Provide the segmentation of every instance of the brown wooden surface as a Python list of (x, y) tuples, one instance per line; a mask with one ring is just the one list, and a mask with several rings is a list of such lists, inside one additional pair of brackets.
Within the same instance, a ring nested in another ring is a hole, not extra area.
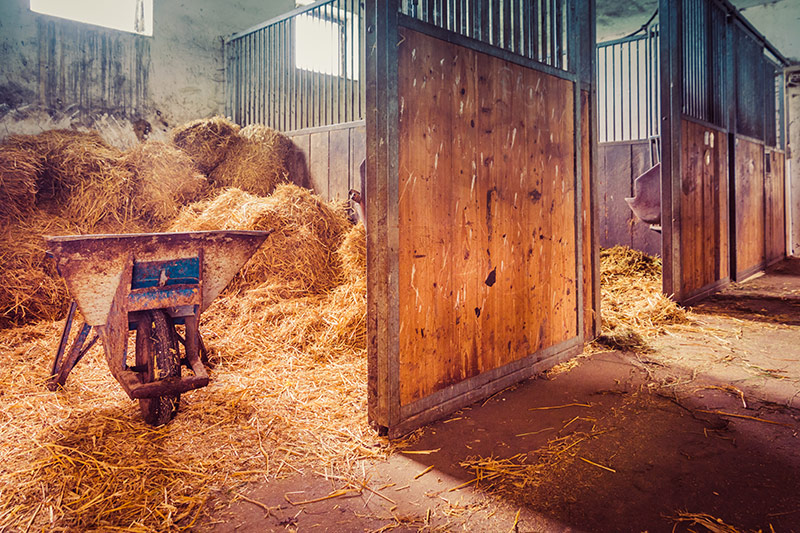
[(785, 191), (784, 158), (783, 152), (771, 150), (767, 156), (770, 162), (769, 172), (765, 172), (766, 177), (765, 192), (766, 250), (766, 260), (768, 265), (784, 258), (786, 254), (785, 221)]
[(601, 143), (598, 148), (598, 197), (599, 201), (597, 217), (600, 230), (599, 245), (604, 248), (609, 248), (615, 245), (625, 245), (652, 255), (661, 255), (661, 235), (650, 229), (650, 225), (642, 222), (635, 217), (624, 199), (633, 195), (633, 181), (651, 167), (649, 152), (649, 145), (647, 141), (635, 141), (628, 143)]
[(736, 217), (735, 224), (736, 244), (736, 279), (740, 280), (748, 275), (757, 271), (764, 266), (765, 260), (764, 166), (764, 149), (762, 144), (738, 137), (737, 136), (735, 150), (735, 204)]
[(592, 232), (591, 196), (592, 178), (591, 172), (590, 129), (590, 102), (588, 91), (581, 91), (581, 151), (582, 201), (583, 247), (582, 257), (583, 265), (584, 336), (587, 341), (595, 337), (597, 314), (594, 299), (594, 286), (596, 281), (593, 277), (592, 248), (591, 236)]
[(328, 127), (297, 131), (286, 133), (295, 144), (295, 155), (290, 172), (292, 181), (299, 185), (311, 188), (318, 194), (327, 199), (346, 200), (351, 188), (361, 190), (359, 167), (365, 157), (366, 147), (365, 125), (361, 123), (347, 123)]
[(688, 120), (682, 120), (681, 128), (682, 167), (681, 172), (681, 253), (682, 262), (681, 289), (683, 298), (689, 298), (728, 277), (728, 261), (727, 244), (728, 238), (727, 221), (728, 217), (726, 184), (727, 176), (727, 159), (726, 134), (722, 132)]
[(405, 29), (399, 52), (399, 80), (399, 225), (400, 403), (406, 405), (468, 378), (492, 370), (577, 336), (573, 113), (572, 85), (568, 82)]

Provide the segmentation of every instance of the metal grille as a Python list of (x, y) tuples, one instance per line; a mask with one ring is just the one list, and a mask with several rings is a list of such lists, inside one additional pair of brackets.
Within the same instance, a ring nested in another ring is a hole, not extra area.
[(225, 42), (225, 70), (226, 114), (239, 124), (261, 123), (285, 131), (363, 120), (364, 105), (363, 8), (359, 0), (322, 0), (227, 38)]
[(569, 71), (568, 27), (569, 17), (566, 0), (402, 0), (400, 10), (404, 14), (435, 26), (485, 43), (564, 71)]
[(645, 34), (601, 43), (597, 44), (597, 89), (599, 142), (608, 142), (638, 140), (659, 136), (660, 113), (659, 82), (659, 27), (657, 23), (645, 28)]
[(775, 112), (776, 134), (776, 147), (784, 150), (786, 142), (786, 124), (785, 120), (786, 116), (785, 111), (785, 84), (783, 72), (780, 67), (776, 67), (774, 80), (775, 90)]
[(758, 139), (764, 139), (765, 92), (764, 75), (764, 58), (762, 46), (743, 29), (735, 24), (736, 44), (734, 55), (736, 66), (736, 129), (737, 133)]
[(683, 103), (683, 113), (687, 116), (721, 126), (726, 125), (725, 85), (727, 44), (726, 39), (726, 14), (722, 8), (706, 0), (683, 0), (683, 79), (682, 89)]

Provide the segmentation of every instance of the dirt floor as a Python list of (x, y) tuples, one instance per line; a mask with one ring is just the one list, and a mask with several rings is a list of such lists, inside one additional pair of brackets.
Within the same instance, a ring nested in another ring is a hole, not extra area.
[(250, 485), (250, 489), (218, 497), (215, 522), (204, 524), (201, 529), (214, 532), (297, 531), (686, 531), (800, 531), (800, 434), (800, 260), (783, 262), (759, 278), (732, 287), (694, 309), (695, 325), (657, 337), (647, 353), (595, 352), (557, 370), (506, 390), (415, 433), (404, 448), (384, 461), (362, 461), (360, 474), (347, 480), (324, 472)]

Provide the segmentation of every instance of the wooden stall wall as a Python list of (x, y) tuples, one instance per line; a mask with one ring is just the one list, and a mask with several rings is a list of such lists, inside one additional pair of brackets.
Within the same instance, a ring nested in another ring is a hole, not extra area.
[(765, 170), (765, 206), (766, 234), (765, 238), (766, 254), (766, 262), (768, 266), (785, 258), (786, 254), (786, 234), (785, 225), (786, 221), (785, 204), (785, 188), (784, 155), (782, 151), (771, 150), (767, 153), (765, 163), (769, 166)]
[(600, 144), (598, 148), (598, 181), (599, 205), (598, 222), (600, 231), (599, 244), (602, 248), (609, 248), (618, 245), (628, 246), (652, 255), (661, 255), (661, 235), (650, 229), (649, 224), (644, 223), (634, 216), (624, 198), (633, 196), (633, 181), (651, 167), (648, 141), (606, 143)]
[(684, 303), (703, 297), (729, 281), (729, 260), (728, 249), (729, 233), (728, 222), (729, 218), (727, 180), (727, 133), (690, 120), (684, 119), (681, 123), (681, 234), (681, 292)]
[(593, 339), (598, 329), (598, 315), (596, 311), (598, 304), (595, 297), (596, 281), (594, 274), (594, 258), (592, 242), (592, 191), (593, 185), (590, 126), (590, 95), (588, 91), (581, 90), (581, 157), (582, 191), (581, 200), (582, 204), (583, 246), (582, 256), (583, 266), (584, 337), (586, 340)]
[(316, 193), (327, 199), (347, 200), (350, 188), (361, 190), (359, 167), (365, 157), (366, 147), (365, 125), (363, 121), (359, 121), (329, 126), (288, 132), (287, 136), (294, 142), (296, 148), (290, 173), (293, 181), (300, 185), (313, 189)]
[(401, 408), (454, 384), (538, 353), (539, 358), (579, 348), (577, 312), (576, 218), (574, 156), (573, 83), (407, 29), (402, 29), (399, 41), (399, 72), (414, 74), (399, 77), (399, 389)]
[(761, 143), (737, 136), (735, 140), (734, 156), (735, 240), (735, 280), (740, 281), (764, 268), (765, 264), (765, 237), (766, 233), (764, 199), (765, 188), (764, 161), (764, 147)]

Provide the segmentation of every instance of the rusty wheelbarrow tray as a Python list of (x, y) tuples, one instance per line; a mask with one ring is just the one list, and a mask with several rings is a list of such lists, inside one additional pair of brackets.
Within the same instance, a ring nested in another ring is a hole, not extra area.
[[(131, 399), (139, 400), (142, 413), (148, 423), (158, 425), (168, 422), (176, 413), (180, 394), (208, 384), (208, 375), (201, 359), (202, 343), (198, 329), (199, 316), (219, 294), (269, 235), (267, 231), (207, 231), (199, 232), (45, 237), (49, 254), (54, 257), (59, 272), (64, 278), (73, 300), (55, 360), (49, 386), (54, 389), (64, 385), (70, 371), (96, 340), (97, 336), (84, 346), (92, 327), (98, 331), (111, 373)], [(86, 321), (67, 354), (65, 350), (76, 306)], [(129, 365), (127, 358), (128, 337), (131, 330), (136, 331), (135, 365)], [(181, 364), (190, 367), (193, 375), (181, 377)], [(184, 337), (180, 336), (175, 326), (184, 324)], [(185, 357), (180, 356), (180, 344), (184, 345)]]

